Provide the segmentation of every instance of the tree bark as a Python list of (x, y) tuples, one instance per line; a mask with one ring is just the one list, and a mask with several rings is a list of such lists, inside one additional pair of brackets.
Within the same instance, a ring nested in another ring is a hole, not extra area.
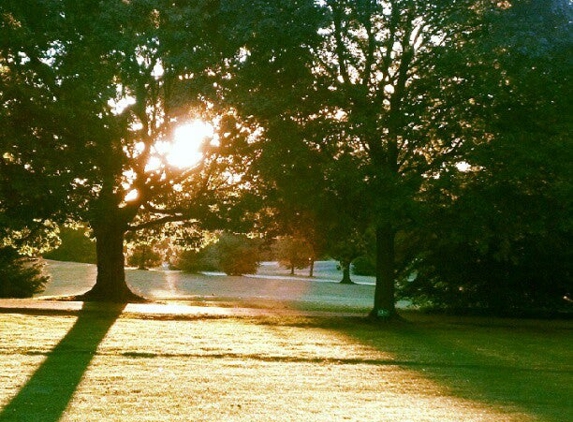
[(79, 299), (86, 300), (112, 302), (117, 303), (140, 302), (144, 299), (133, 293), (129, 288), (126, 282), (125, 273), (125, 261), (123, 248), (124, 244), (124, 237), (126, 230), (126, 225), (122, 222), (111, 219), (93, 223), (92, 225), (96, 239), (97, 269), (96, 283), (91, 290), (79, 297)]
[(342, 284), (353, 284), (355, 283), (351, 280), (350, 273), (350, 268), (351, 262), (345, 261), (347, 260), (343, 260), (339, 262), (342, 268), (343, 274), (342, 280), (339, 282)]
[(374, 307), (369, 316), (379, 319), (390, 319), (396, 316), (395, 299), (395, 268), (395, 232), (390, 224), (385, 224), (377, 228), (376, 233), (376, 282), (374, 298)]

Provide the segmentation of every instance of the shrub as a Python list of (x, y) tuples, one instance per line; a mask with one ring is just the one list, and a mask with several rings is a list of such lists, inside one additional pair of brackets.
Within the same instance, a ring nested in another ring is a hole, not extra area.
[(363, 255), (353, 260), (352, 265), (352, 270), (353, 274), (357, 275), (366, 276), (374, 276), (376, 273), (376, 264), (374, 258), (368, 255)]
[(210, 244), (198, 250), (184, 250), (180, 252), (174, 266), (178, 269), (188, 273), (197, 273), (203, 271), (219, 271), (218, 258), (216, 255), (216, 250), (213, 244)]
[(418, 304), (429, 308), (461, 312), (476, 311), (501, 315), (516, 315), (535, 312), (573, 312), (573, 305), (566, 299), (573, 289), (573, 278), (571, 248), (571, 239), (559, 241), (558, 236), (553, 236), (549, 239), (525, 235), (523, 240), (517, 241), (504, 247), (512, 250), (509, 258), (501, 257), (497, 252), (502, 246), (489, 244), (487, 249), (481, 250), (474, 245), (449, 243), (440, 245), (425, 253), (414, 265), (419, 277), (399, 286), (400, 295)]
[(95, 242), (91, 240), (87, 237), (85, 228), (73, 229), (75, 228), (62, 227), (59, 236), (61, 240), (61, 243), (59, 247), (47, 253), (43, 254), (44, 258), (53, 260), (73, 262), (96, 263), (96, 247)]
[(135, 267), (139, 269), (145, 269), (155, 267), (161, 265), (162, 261), (162, 257), (154, 248), (144, 244), (140, 244), (130, 249), (127, 255), (127, 261), (128, 265)]
[(21, 257), (15, 249), (8, 247), (0, 248), (0, 297), (7, 298), (23, 298), (30, 297), (44, 290), (44, 286), (49, 281), (49, 276), (43, 274), (42, 269), (43, 265), (37, 258)]
[(238, 275), (255, 273), (260, 261), (260, 254), (257, 242), (242, 235), (223, 233), (216, 243), (212, 243), (197, 251), (195, 250), (183, 251), (179, 256), (176, 267), (186, 272), (194, 273), (202, 271), (222, 271), (229, 275)]
[(240, 235), (224, 234), (219, 240), (217, 244), (220, 267), (222, 271), (229, 275), (236, 275), (251, 274), (256, 272), (260, 261), (259, 256), (259, 251), (255, 241), (244, 236)]

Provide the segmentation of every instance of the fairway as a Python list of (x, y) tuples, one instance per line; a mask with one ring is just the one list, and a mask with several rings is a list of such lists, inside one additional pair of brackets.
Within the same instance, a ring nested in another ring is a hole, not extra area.
[[(133, 289), (156, 301), (152, 304), (98, 305), (38, 299), (22, 302), (5, 302), (0, 322), (0, 421), (54, 422), (59, 421), (343, 421), (538, 421), (559, 422), (573, 420), (573, 326), (570, 321), (546, 321), (428, 316), (414, 311), (402, 310), (403, 321), (381, 324), (365, 319), (374, 289), (365, 278), (360, 285), (339, 285), (332, 262), (318, 267), (317, 278), (289, 277), (268, 266), (254, 277), (228, 277), (221, 275), (190, 275), (166, 271), (128, 271), (128, 279)], [(54, 278), (43, 295), (67, 295), (80, 293), (93, 283), (94, 266), (82, 264), (50, 262), (48, 267)]]
[(162, 317), (124, 312), (122, 307), (86, 309), (76, 313), (46, 314), (0, 313), (0, 421), (10, 421), (312, 421), (565, 421), (573, 419), (572, 339), (570, 322), (559, 322), (440, 318), (405, 312), (406, 321), (379, 326), (361, 318), (282, 316), (209, 318), (191, 315)]
[[(267, 263), (261, 266), (256, 274), (241, 276), (227, 276), (222, 273), (188, 274), (177, 271), (127, 269), (126, 274), (127, 281), (133, 291), (148, 299), (206, 306), (241, 306), (271, 308), (293, 308), (309, 310), (328, 310), (353, 311), (366, 313), (372, 308), (374, 291), (374, 278), (365, 276), (353, 276), (354, 281), (361, 284), (347, 285), (339, 284), (343, 274), (337, 269), (335, 261), (318, 261), (315, 266), (315, 276), (309, 279), (307, 270), (299, 270), (295, 276), (289, 275), (289, 271), (279, 267), (277, 263)], [(38, 297), (64, 296), (79, 295), (90, 289), (95, 281), (96, 265), (68, 262), (48, 261), (47, 270), (52, 276), (52, 280)]]

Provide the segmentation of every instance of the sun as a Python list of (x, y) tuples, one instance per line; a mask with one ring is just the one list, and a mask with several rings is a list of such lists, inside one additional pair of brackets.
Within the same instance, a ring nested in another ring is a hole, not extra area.
[(166, 156), (167, 162), (172, 166), (179, 168), (186, 168), (193, 167), (199, 163), (203, 157), (203, 147), (212, 140), (214, 136), (213, 127), (209, 124), (200, 120), (196, 120), (182, 125), (175, 129), (173, 141), (170, 144)]

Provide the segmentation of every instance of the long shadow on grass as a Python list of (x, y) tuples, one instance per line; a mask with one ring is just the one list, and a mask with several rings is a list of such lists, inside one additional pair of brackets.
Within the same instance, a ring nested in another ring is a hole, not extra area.
[(538, 327), (505, 325), (494, 327), (465, 324), (458, 325), (412, 322), (402, 322), (383, 325), (362, 321), (355, 324), (340, 326), (336, 330), (358, 340), (362, 343), (394, 355), (398, 366), (422, 373), (424, 377), (445, 387), (452, 396), (479, 402), (508, 413), (526, 413), (535, 419), (550, 422), (573, 421), (573, 352), (573, 327), (565, 322), (548, 327), (541, 322)]
[(14, 398), (0, 413), (0, 421), (27, 421), (58, 422), (68, 405), (96, 351), (108, 331), (123, 311), (125, 305), (102, 305), (85, 303), (80, 312), (77, 321), (67, 334), (53, 350), (48, 354), (46, 359)]

